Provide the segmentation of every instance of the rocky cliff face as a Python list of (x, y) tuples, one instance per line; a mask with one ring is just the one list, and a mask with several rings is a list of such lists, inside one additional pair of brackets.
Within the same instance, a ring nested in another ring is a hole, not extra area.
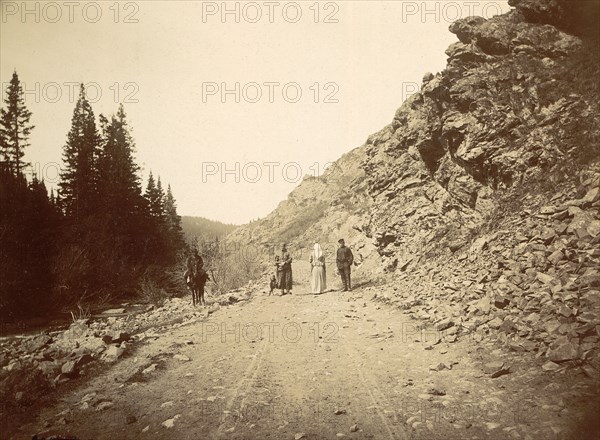
[(523, 187), (543, 173), (577, 163), (598, 157), (598, 46), (586, 47), (585, 39), (573, 34), (575, 29), (584, 35), (598, 23), (597, 7), (590, 9), (591, 2), (567, 2), (563, 0), (510, 0), (515, 9), (507, 14), (487, 20), (480, 17), (469, 17), (453, 23), (449, 28), (460, 40), (447, 48), (448, 66), (442, 73), (424, 75), (422, 90), (408, 99), (397, 112), (391, 124), (369, 137), (366, 144), (343, 156), (330, 171), (320, 178), (308, 178), (267, 218), (238, 229), (229, 237), (233, 240), (273, 247), (289, 241), (298, 246), (317, 237), (334, 243), (340, 235), (348, 237), (369, 256), (374, 245), (385, 262), (379, 266), (390, 272), (403, 266), (416, 255), (446, 248), (453, 251), (470, 240), (497, 205), (495, 194), (514, 187)]
[(600, 103), (598, 24), (598, 2), (555, 0), (509, 0), (515, 10), (488, 20), (473, 16), (454, 22), (449, 28), (459, 39), (447, 49), (448, 66), (441, 74), (425, 74), (421, 91), (405, 101), (390, 124), (368, 138), (367, 143), (340, 159), (337, 180), (348, 179), (342, 187), (323, 181), (306, 181), (264, 221), (236, 232), (238, 238), (260, 242), (277, 237), (286, 241), (305, 241), (317, 236), (351, 235), (351, 245), (364, 251), (363, 267), (367, 273), (387, 272), (389, 284), (375, 296), (403, 308), (410, 317), (428, 320), (454, 337), (462, 333), (476, 331), (479, 337), (492, 334), (515, 349), (547, 357), (549, 370), (560, 369), (565, 361), (577, 362), (589, 376), (600, 367), (600, 251)]
[(581, 156), (598, 157), (598, 86), (588, 88), (597, 72), (597, 60), (585, 62), (580, 59), (590, 55), (581, 39), (542, 21), (558, 22), (561, 2), (514, 1), (517, 9), (505, 15), (486, 20), (479, 17), (469, 17), (451, 24), (450, 29), (460, 40), (447, 48), (448, 68), (438, 75), (425, 74), (421, 91), (408, 99), (397, 112), (391, 124), (369, 138), (366, 146), (368, 158), (364, 166), (368, 176), (369, 193), (375, 204), (369, 220), (362, 229), (375, 239), (381, 254), (390, 258), (391, 269), (418, 252), (442, 245), (454, 248), (465, 241), (495, 207), (494, 191), (526, 185), (540, 174), (580, 160)]
[(470, 333), (481, 340), (491, 336), (518, 351), (531, 352), (545, 359), (544, 370), (552, 371), (579, 365), (586, 375), (596, 377), (600, 368), (600, 251), (600, 207), (598, 41), (586, 32), (598, 26), (597, 2), (570, 2), (554, 0), (511, 0), (513, 12), (487, 20), (474, 16), (456, 22), (449, 28), (460, 40), (447, 48), (448, 67), (438, 75), (425, 74), (421, 92), (412, 96), (398, 110), (391, 124), (367, 139), (365, 168), (371, 205), (369, 217), (360, 229), (373, 240), (388, 272), (393, 273), (391, 286), (375, 295), (406, 310), (406, 315), (431, 322), (451, 338)]

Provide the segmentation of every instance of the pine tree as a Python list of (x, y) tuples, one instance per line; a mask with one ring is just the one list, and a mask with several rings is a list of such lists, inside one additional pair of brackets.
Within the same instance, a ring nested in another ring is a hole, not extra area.
[(29, 136), (34, 126), (30, 124), (30, 119), (32, 114), (27, 108), (25, 104), (24, 94), (16, 70), (7, 88), (5, 102), (6, 108), (0, 109), (0, 152), (3, 161), (7, 162), (16, 175), (22, 174), (22, 169), (28, 165), (23, 161), (24, 151), (29, 145)]
[(175, 200), (173, 196), (170, 184), (169, 183), (166, 194), (164, 198), (164, 209), (166, 218), (168, 223), (171, 230), (176, 231), (181, 231), (181, 217), (177, 214), (176, 204)]
[(109, 120), (101, 114), (100, 121), (102, 132), (102, 146), (98, 165), (99, 177), (99, 190), (104, 212), (114, 213), (116, 218), (136, 216), (142, 209), (140, 180), (138, 174), (140, 169), (134, 160), (135, 146), (126, 118), (123, 106), (119, 106), (118, 114), (112, 116)]
[(149, 175), (145, 196), (148, 203), (150, 216), (154, 218), (159, 219), (163, 218), (163, 199), (164, 195), (160, 183), (160, 178), (158, 181), (158, 186), (151, 171)]
[[(100, 114), (100, 123), (102, 135), (102, 140), (98, 163), (98, 207), (100, 211), (99, 215), (102, 220), (102, 234), (104, 246), (109, 248), (102, 251), (105, 255), (112, 253), (112, 259), (116, 266), (123, 267), (141, 264), (144, 259), (144, 242), (149, 234), (147, 204), (142, 196), (142, 192), (139, 177), (139, 167), (134, 161), (135, 146), (122, 104), (117, 113), (108, 118)], [(122, 276), (128, 276), (126, 272)]]
[(178, 215), (175, 200), (172, 194), (171, 187), (169, 183), (164, 200), (164, 209), (168, 234), (172, 249), (176, 252), (185, 244), (181, 223), (181, 217)]
[(164, 204), (165, 196), (164, 189), (163, 191), (161, 180), (159, 175), (156, 186), (158, 199), (160, 203), (160, 215), (163, 219), (165, 216), (165, 208)]
[(99, 154), (100, 138), (97, 128), (93, 111), (86, 97), (83, 84), (81, 84), (79, 97), (72, 118), (72, 125), (67, 137), (67, 141), (63, 154), (64, 167), (59, 185), (62, 202), (65, 213), (68, 217), (80, 219), (93, 214), (97, 197), (97, 185), (98, 181), (97, 162)]
[(52, 263), (56, 254), (56, 235), (60, 225), (60, 215), (51, 205), (45, 185), (35, 174), (29, 183), (24, 176), (11, 173), (2, 173), (0, 177), (0, 207), (0, 262), (0, 314), (4, 317), (31, 314), (32, 310), (38, 313), (45, 311), (45, 306), (53, 306), (53, 297), (47, 293), (52, 290), (53, 284)]

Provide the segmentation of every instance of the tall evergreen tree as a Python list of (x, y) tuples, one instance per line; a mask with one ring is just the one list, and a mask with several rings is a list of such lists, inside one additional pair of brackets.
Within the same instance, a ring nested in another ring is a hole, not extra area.
[(182, 230), (181, 223), (181, 219), (177, 212), (176, 205), (170, 186), (169, 185), (165, 194), (160, 178), (155, 179), (153, 174), (150, 173), (146, 189), (144, 196), (147, 201), (150, 218), (148, 224), (152, 241), (146, 243), (146, 248), (149, 259), (152, 263), (162, 266), (173, 264), (176, 260), (178, 252), (185, 247), (185, 241)]
[(63, 154), (64, 167), (61, 174), (60, 193), (65, 213), (70, 218), (81, 219), (94, 213), (97, 196), (97, 162), (99, 154), (100, 138), (97, 128), (93, 111), (85, 95), (85, 90), (83, 84), (81, 84), (79, 97), (72, 118), (72, 125), (67, 137), (67, 141)]
[(0, 109), (0, 151), (3, 161), (7, 162), (16, 175), (21, 175), (24, 167), (28, 165), (23, 160), (25, 150), (29, 145), (29, 136), (34, 126), (30, 124), (30, 119), (32, 114), (27, 108), (25, 104), (24, 94), (16, 70), (7, 88), (6, 95), (4, 102), (6, 108)]
[(161, 219), (165, 220), (165, 208), (164, 204), (165, 198), (165, 193), (163, 189), (160, 176), (158, 176), (157, 181), (156, 187), (157, 199), (159, 203), (158, 205)]
[(118, 217), (131, 217), (139, 213), (142, 207), (140, 180), (138, 174), (140, 170), (134, 160), (135, 146), (126, 118), (123, 106), (120, 105), (118, 112), (109, 119), (101, 115), (100, 120), (102, 131), (102, 145), (98, 164), (99, 180), (99, 190), (105, 212), (113, 213)]
[(181, 248), (185, 242), (181, 222), (181, 217), (178, 215), (175, 200), (173, 196), (170, 184), (169, 183), (164, 200), (164, 207), (166, 223), (171, 247), (175, 252)]
[(51, 206), (44, 183), (34, 175), (31, 182), (27, 183), (25, 177), (5, 173), (0, 176), (0, 207), (0, 280), (0, 314), (5, 318), (42, 313), (46, 310), (46, 306), (52, 306), (52, 297), (49, 293), (54, 285), (52, 266), (52, 262), (56, 254), (56, 234), (59, 227), (60, 216)]
[[(145, 196), (148, 204), (150, 216), (156, 219), (159, 219), (163, 217), (163, 202), (162, 187), (157, 186), (157, 184), (151, 171), (150, 172), (146, 189)], [(159, 180), (159, 186), (160, 184), (160, 178)]]
[(144, 258), (145, 238), (148, 234), (148, 223), (147, 205), (142, 195), (139, 173), (139, 167), (134, 161), (135, 146), (122, 104), (116, 115), (112, 115), (110, 119), (100, 114), (100, 122), (102, 134), (102, 143), (98, 163), (98, 188), (99, 196), (98, 200), (99, 216), (103, 219), (102, 224), (105, 248), (102, 253), (111, 256), (117, 268), (111, 270), (113, 274), (121, 273), (124, 278), (128, 276), (127, 267), (143, 264)]
[(56, 252), (57, 233), (60, 223), (60, 216), (50, 201), (45, 183), (35, 175), (29, 185), (29, 195), (25, 215), (25, 221), (28, 232), (28, 237), (24, 242), (29, 257), (29, 265), (28, 269), (30, 288), (38, 297), (34, 299), (38, 305), (49, 299), (47, 292), (53, 285), (52, 260)]

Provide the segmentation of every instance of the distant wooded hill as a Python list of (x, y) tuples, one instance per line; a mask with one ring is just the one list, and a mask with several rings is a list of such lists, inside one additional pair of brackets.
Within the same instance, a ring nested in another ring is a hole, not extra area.
[(200, 237), (208, 238), (221, 237), (233, 231), (238, 226), (230, 224), (227, 224), (211, 220), (201, 217), (182, 216), (182, 228), (187, 238)]

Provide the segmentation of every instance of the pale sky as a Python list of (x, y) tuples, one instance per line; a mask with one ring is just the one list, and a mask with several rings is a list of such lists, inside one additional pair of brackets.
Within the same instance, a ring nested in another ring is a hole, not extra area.
[[(137, 162), (142, 166), (144, 181), (150, 170), (172, 186), (180, 215), (195, 215), (237, 224), (268, 215), (300, 182), (298, 174), (321, 174), (325, 165), (365, 142), (368, 135), (390, 123), (397, 108), (427, 72), (440, 72), (446, 65), (445, 49), (458, 39), (446, 30), (453, 19), (475, 14), (488, 17), (510, 10), (506, 1), (450, 1), (226, 2), (226, 8), (233, 12), (222, 17), (223, 2), (182, 1), (90, 2), (28, 2), (0, 0), (0, 79), (3, 94), (15, 68), (28, 93), (26, 99), (35, 126), (26, 158), (45, 173), (45, 179), (51, 187), (69, 128), (76, 95), (70, 96), (74, 83), (86, 83), (95, 114), (115, 112), (119, 102), (124, 102), (137, 146)], [(235, 102), (235, 84), (239, 82), (239, 102)], [(233, 93), (221, 95), (222, 84)], [(298, 102), (294, 102), (297, 91), (302, 92)]]

